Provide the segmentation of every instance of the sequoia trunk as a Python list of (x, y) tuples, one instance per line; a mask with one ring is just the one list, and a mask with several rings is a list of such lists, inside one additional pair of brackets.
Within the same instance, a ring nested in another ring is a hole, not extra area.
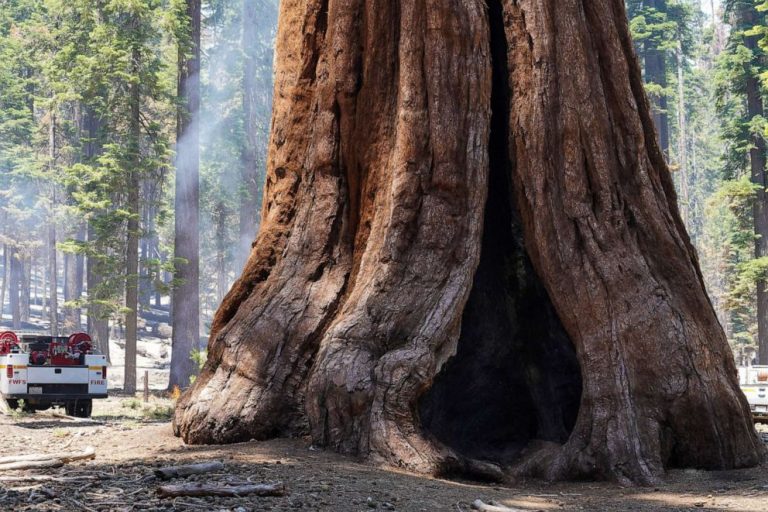
[(696, 257), (681, 222), (669, 173), (658, 145), (629, 36), (622, 0), (494, 0), (348, 1), (332, 0), (285, 0), (281, 3), (273, 126), (261, 229), (242, 276), (225, 298), (213, 323), (207, 365), (177, 406), (173, 429), (189, 443), (226, 442), (310, 433), (315, 444), (427, 473), (468, 473), (487, 478), (532, 474), (553, 478), (592, 477), (648, 483), (671, 465), (723, 468), (758, 464), (762, 454), (745, 401), (739, 390), (732, 355), (704, 290)]

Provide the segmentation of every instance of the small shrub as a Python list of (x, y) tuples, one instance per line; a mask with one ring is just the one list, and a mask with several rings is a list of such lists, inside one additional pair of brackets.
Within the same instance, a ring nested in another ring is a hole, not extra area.
[(123, 400), (121, 404), (122, 408), (128, 408), (133, 410), (137, 410), (140, 407), (141, 403), (138, 399), (134, 398), (130, 398), (132, 399)]
[(174, 410), (173, 406), (156, 405), (152, 407), (144, 407), (142, 411), (142, 417), (154, 420), (167, 420), (171, 418), (173, 414)]
[(198, 371), (201, 371), (207, 360), (207, 349), (203, 349), (201, 350), (193, 350), (190, 357), (196, 363), (198, 367)]

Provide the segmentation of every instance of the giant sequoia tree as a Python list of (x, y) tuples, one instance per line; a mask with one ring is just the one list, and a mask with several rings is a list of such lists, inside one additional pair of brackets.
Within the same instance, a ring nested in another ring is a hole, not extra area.
[(419, 471), (440, 473), (465, 472), (497, 478), (504, 471), (555, 478), (592, 477), (645, 483), (655, 480), (668, 466), (725, 468), (755, 465), (762, 456), (728, 346), (703, 287), (696, 257), (678, 214), (672, 183), (658, 144), (628, 31), (622, 0), (283, 0), (279, 27), (273, 126), (261, 229), (243, 273), (219, 309), (212, 329), (208, 361), (199, 378), (180, 400), (174, 422), (175, 432), (191, 443), (226, 442), (310, 432), (315, 444)]

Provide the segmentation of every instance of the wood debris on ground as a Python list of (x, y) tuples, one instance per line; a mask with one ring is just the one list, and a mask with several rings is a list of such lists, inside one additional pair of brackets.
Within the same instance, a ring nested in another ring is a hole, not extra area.
[[(506, 485), (491, 485), (475, 482), (434, 479), (398, 471), (385, 470), (321, 450), (310, 450), (309, 439), (254, 441), (229, 445), (187, 446), (173, 435), (169, 422), (144, 418), (140, 411), (122, 405), (130, 400), (116, 396), (100, 404), (102, 424), (75, 422), (41, 413), (16, 417), (0, 416), (0, 427), (7, 441), (0, 449), (0, 456), (18, 457), (31, 452), (54, 454), (84, 453), (85, 446), (95, 446), (96, 459), (75, 460), (61, 466), (0, 472), (0, 502), (6, 510), (25, 512), (95, 511), (102, 512), (154, 511), (307, 512), (410, 512), (433, 511), (472, 512), (472, 503), (479, 498), (485, 505), (524, 510), (582, 510), (586, 512), (656, 512), (660, 510), (702, 510), (728, 510), (763, 512), (768, 495), (768, 476), (763, 468), (721, 471), (673, 470), (659, 488), (622, 488), (606, 482), (548, 483), (529, 481)], [(162, 486), (222, 487), (226, 492), (233, 487), (249, 485), (273, 485), (283, 481), (290, 490), (283, 496), (196, 496), (160, 497), (157, 490)], [(156, 472), (172, 476), (167, 480), (156, 476)], [(760, 432), (768, 432), (768, 426), (757, 425)]]
[[(28, 464), (58, 460), (60, 465), (35, 467), (35, 473), (21, 471), (32, 466), (4, 471), (0, 478), (0, 503), (12, 510), (35, 511), (76, 510), (80, 511), (189, 510), (252, 510), (257, 501), (288, 494), (288, 488), (281, 482), (256, 482), (254, 472), (236, 464), (226, 465), (219, 461), (173, 466), (161, 466), (140, 462), (121, 464), (101, 464), (97, 461), (92, 461), (94, 450), (90, 446), (83, 451), (64, 454), (40, 454), (3, 457), (0, 462), (6, 466), (13, 464)], [(88, 464), (64, 466), (64, 463), (87, 460)], [(177, 482), (169, 485), (160, 485), (170, 480)]]

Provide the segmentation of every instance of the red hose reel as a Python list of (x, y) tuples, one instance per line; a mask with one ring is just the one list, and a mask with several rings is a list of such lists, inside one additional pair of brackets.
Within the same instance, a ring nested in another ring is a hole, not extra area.
[(19, 349), (19, 341), (18, 337), (14, 332), (10, 331), (0, 332), (0, 355), (5, 355)]
[(71, 365), (84, 364), (84, 356), (90, 353), (92, 349), (91, 339), (89, 335), (81, 332), (70, 335), (65, 345), (52, 341), (49, 352), (51, 363), (56, 366), (61, 365)]
[[(84, 364), (84, 356), (92, 352), (92, 341), (89, 335), (83, 332), (71, 334), (65, 343), (61, 343), (53, 339), (50, 344), (47, 350), (34, 350), (30, 355), (30, 364), (35, 365), (45, 365), (49, 360), (52, 365), (80, 365)], [(11, 331), (0, 332), (0, 355), (5, 355), (20, 350), (20, 341), (17, 335)]]

